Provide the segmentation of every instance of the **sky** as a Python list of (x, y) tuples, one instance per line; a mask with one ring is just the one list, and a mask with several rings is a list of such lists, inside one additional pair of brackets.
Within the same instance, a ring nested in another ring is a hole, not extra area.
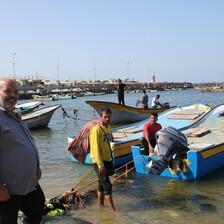
[(142, 82), (150, 82), (153, 73), (157, 82), (224, 82), (224, 0), (218, 0), (37, 0), (0, 0), (0, 77), (34, 78), (67, 80), (126, 79)]

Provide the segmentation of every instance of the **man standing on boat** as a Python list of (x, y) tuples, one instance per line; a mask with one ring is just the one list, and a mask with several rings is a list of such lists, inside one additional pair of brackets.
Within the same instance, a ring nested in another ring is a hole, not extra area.
[(113, 140), (112, 134), (109, 126), (111, 118), (111, 110), (107, 108), (102, 108), (100, 115), (100, 120), (101, 124), (95, 126), (91, 129), (89, 137), (90, 143), (90, 157), (92, 161), (95, 171), (98, 177), (98, 203), (100, 207), (104, 207), (104, 198), (105, 198), (112, 212), (117, 213), (113, 203), (112, 194), (112, 185), (109, 178), (111, 167), (113, 170), (113, 161), (111, 149), (109, 141)]
[(143, 128), (143, 138), (142, 136), (139, 140), (140, 144), (145, 150), (145, 154), (154, 153), (154, 149), (156, 145), (156, 140), (155, 136), (156, 132), (163, 128), (162, 127), (159, 123), (157, 123), (158, 118), (158, 114), (156, 112), (152, 112), (150, 115), (150, 121), (145, 124)]
[(118, 100), (119, 104), (121, 104), (125, 105), (124, 98), (124, 93), (126, 86), (124, 83), (122, 83), (121, 79), (118, 79), (118, 84), (117, 88), (118, 94)]
[(15, 81), (10, 79), (0, 79), (0, 224), (17, 224), (18, 213), (20, 209), (24, 215), (24, 223), (29, 224), (39, 224), (41, 221), (45, 202), (45, 198), (41, 188), (38, 183), (41, 176), (41, 171), (39, 167), (39, 157), (34, 140), (27, 126), (21, 119), (20, 115), (15, 110), (15, 106), (18, 100), (18, 89)]
[(162, 109), (163, 105), (157, 100), (160, 98), (160, 95), (155, 95), (157, 96), (153, 98), (151, 105), (152, 108), (154, 109), (158, 108), (159, 105)]

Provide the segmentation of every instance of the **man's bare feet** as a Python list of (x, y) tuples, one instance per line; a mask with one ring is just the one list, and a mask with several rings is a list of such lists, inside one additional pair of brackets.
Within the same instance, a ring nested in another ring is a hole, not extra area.
[(114, 214), (118, 216), (123, 216), (127, 215), (123, 212), (119, 212), (115, 210), (116, 211), (113, 211)]

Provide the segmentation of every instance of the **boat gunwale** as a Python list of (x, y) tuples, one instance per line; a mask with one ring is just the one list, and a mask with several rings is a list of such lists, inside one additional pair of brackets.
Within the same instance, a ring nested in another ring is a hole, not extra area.
[[(43, 115), (47, 115), (52, 112), (53, 112), (60, 107), (62, 106), (58, 104), (59, 105), (53, 105), (48, 107), (42, 108), (27, 114), (23, 115), (22, 114), (22, 119), (23, 121), (27, 121), (31, 119), (37, 118)], [(54, 108), (50, 110), (49, 111), (38, 114), (35, 115), (35, 113), (42, 110), (48, 109), (50, 108)], [(28, 117), (29, 116), (31, 116), (32, 114), (32, 117)], [(27, 119), (26, 117), (27, 116)]]
[[(122, 108), (125, 109), (125, 108), (130, 109), (136, 111), (143, 112), (147, 112), (145, 113), (149, 112), (158, 111), (162, 111), (162, 112), (176, 107), (178, 106), (174, 106), (165, 108), (155, 108), (157, 109), (151, 108), (145, 109), (141, 108), (133, 107), (125, 105), (118, 104), (118, 103), (103, 101), (92, 101), (94, 100), (88, 101), (89, 100), (85, 101), (85, 103), (93, 107), (93, 108), (95, 107), (90, 104), (92, 103), (96, 103), (101, 104), (99, 103), (111, 104), (113, 106), (117, 106), (120, 108), (116, 110), (119, 110), (121, 109), (122, 112)], [(114, 109), (113, 107), (112, 109)], [(159, 112), (157, 112), (159, 113), (161, 112)], [(131, 111), (130, 112), (131, 114)]]

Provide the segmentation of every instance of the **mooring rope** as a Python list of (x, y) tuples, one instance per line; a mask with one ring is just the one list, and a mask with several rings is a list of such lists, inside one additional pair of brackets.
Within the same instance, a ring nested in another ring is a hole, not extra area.
[[(74, 189), (91, 173), (91, 172), (94, 168), (92, 167), (78, 182), (74, 187), (72, 187), (71, 191), (66, 193), (62, 194), (60, 198), (64, 198), (69, 196), (70, 195), (75, 194), (78, 198), (79, 196), (78, 192), (83, 189), (97, 182), (99, 180), (97, 179), (89, 183), (78, 189)], [(120, 175), (112, 180), (112, 185), (116, 181), (123, 176), (127, 175), (129, 172), (138, 166), (143, 163), (143, 161), (129, 169), (128, 168), (128, 164), (129, 164), (143, 156), (142, 154), (141, 156), (140, 156), (133, 160), (127, 163), (116, 169), (115, 168), (115, 172), (121, 168), (126, 167), (125, 172)]]
[(67, 111), (61, 106), (63, 112), (63, 116), (65, 119), (65, 116), (72, 119), (76, 119), (76, 117), (73, 117), (67, 113)]
[(75, 190), (75, 189), (87, 176), (93, 171), (94, 167), (93, 167), (81, 178), (75, 186), (71, 188), (71, 191)]
[(60, 198), (64, 198), (68, 196), (74, 194), (78, 194), (76, 193), (83, 189), (87, 187), (88, 186), (89, 186), (98, 181), (98, 179), (97, 179), (93, 181), (88, 184), (87, 184), (84, 186), (80, 188), (67, 193), (64, 193), (63, 196), (62, 194)]
[[(61, 107), (63, 111), (63, 118), (67, 117), (75, 120), (86, 121), (87, 121), (87, 122), (91, 120), (82, 119), (77, 117), (77, 112), (80, 111), (75, 109), (73, 110), (74, 112), (75, 117), (72, 116), (68, 114), (68, 113), (61, 105)], [(88, 110), (84, 110), (82, 111), (86, 111)]]

